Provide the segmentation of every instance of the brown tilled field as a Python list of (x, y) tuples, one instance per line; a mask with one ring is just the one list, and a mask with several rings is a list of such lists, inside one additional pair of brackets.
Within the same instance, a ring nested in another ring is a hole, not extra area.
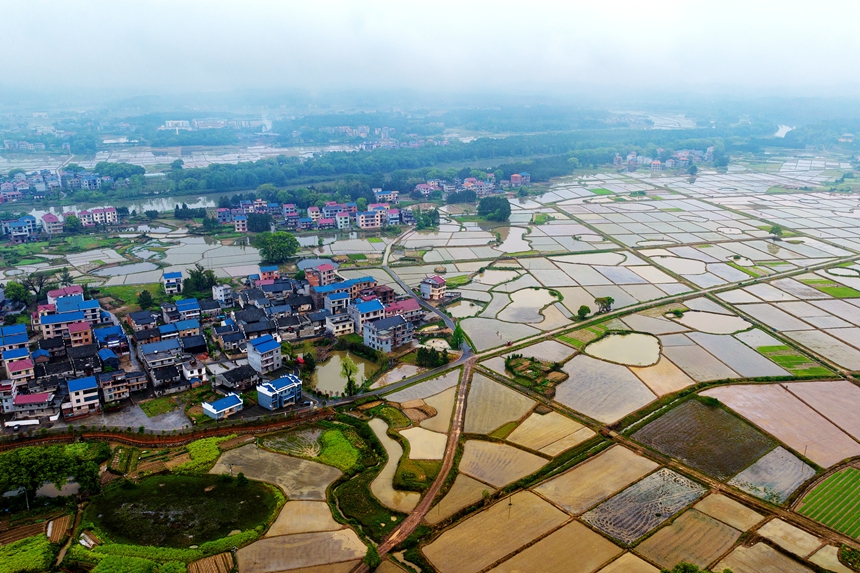
[(188, 564), (188, 573), (230, 573), (234, 567), (233, 557), (231, 553), (225, 552)]
[(55, 519), (50, 522), (48, 528), (50, 532), (48, 538), (51, 543), (59, 543), (65, 536), (70, 525), (72, 516), (67, 514)]
[(14, 528), (0, 533), (0, 545), (7, 545), (15, 542), (44, 532), (45, 530), (45, 523), (35, 523), (37, 524), (26, 525)]

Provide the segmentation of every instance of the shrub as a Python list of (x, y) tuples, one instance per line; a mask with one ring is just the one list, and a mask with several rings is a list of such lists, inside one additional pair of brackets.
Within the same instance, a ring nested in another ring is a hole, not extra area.
[(221, 453), (218, 444), (225, 441), (236, 437), (235, 433), (227, 436), (201, 439), (191, 443), (187, 447), (191, 460), (176, 467), (174, 471), (188, 473), (205, 473), (215, 462)]
[(0, 573), (38, 573), (49, 569), (54, 558), (54, 549), (45, 536), (41, 535), (26, 538), (5, 546), (0, 547)]
[(157, 565), (155, 562), (149, 560), (136, 557), (116, 556), (111, 555), (104, 558), (92, 571), (92, 573), (155, 573)]

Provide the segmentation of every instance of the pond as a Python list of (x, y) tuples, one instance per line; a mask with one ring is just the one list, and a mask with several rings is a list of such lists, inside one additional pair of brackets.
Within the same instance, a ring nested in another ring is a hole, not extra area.
[(639, 333), (632, 333), (628, 334), (610, 334), (586, 346), (584, 352), (593, 357), (621, 364), (633, 366), (648, 366), (658, 363), (660, 356), (660, 347), (658, 339), (652, 335)]
[(482, 306), (467, 300), (460, 300), (448, 305), (445, 309), (453, 318), (460, 318), (474, 316), (482, 310)]
[(141, 263), (137, 263), (106, 268), (95, 271), (92, 274), (99, 276), (122, 276), (137, 273), (151, 271), (155, 270), (159, 268), (156, 264), (149, 262), (143, 262)]
[(730, 334), (751, 328), (753, 325), (744, 319), (738, 316), (721, 314), (703, 311), (687, 311), (679, 318), (672, 315), (666, 315), (684, 325), (701, 332), (716, 334)]
[(368, 376), (372, 375), (376, 369), (376, 364), (346, 351), (335, 351), (330, 354), (330, 358), (325, 362), (318, 365), (312, 376), (311, 388), (320, 393), (342, 395), (346, 386), (346, 379), (341, 376), (342, 361), (345, 356), (349, 355), (358, 367), (358, 373), (355, 380), (358, 387), (362, 384)]
[(309, 268), (313, 268), (323, 264), (330, 264), (336, 268), (340, 265), (330, 259), (316, 258), (307, 258), (302, 260), (297, 263), (297, 268), (300, 270), (305, 270)]
[(502, 242), (496, 249), (506, 253), (512, 253), (523, 252), (531, 250), (531, 245), (523, 238), (528, 229), (518, 227), (502, 227), (495, 229), (500, 235)]
[(473, 281), (480, 284), (495, 285), (509, 281), (519, 276), (520, 272), (509, 270), (487, 270), (477, 275), (473, 279)]

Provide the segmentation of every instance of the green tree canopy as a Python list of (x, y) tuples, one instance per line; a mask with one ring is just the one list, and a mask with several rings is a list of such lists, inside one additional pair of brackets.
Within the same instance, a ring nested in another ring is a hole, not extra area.
[(152, 296), (150, 292), (145, 289), (138, 294), (137, 301), (141, 309), (147, 309), (151, 307), (154, 301)]
[(477, 211), (479, 216), (488, 220), (495, 221), (508, 221), (511, 212), (510, 203), (506, 197), (485, 197), (480, 200)]
[(611, 297), (607, 296), (608, 297), (601, 297), (595, 298), (594, 302), (598, 307), (598, 312), (602, 313), (609, 312), (611, 309), (612, 304), (616, 301)]
[(341, 377), (346, 378), (347, 382), (345, 393), (348, 395), (355, 395), (357, 392), (356, 384), (354, 378), (358, 372), (358, 367), (348, 354), (342, 359)]
[(5, 296), (7, 299), (25, 304), (30, 304), (31, 296), (27, 288), (19, 282), (15, 281), (10, 281), (5, 287)]
[(585, 319), (591, 312), (591, 308), (586, 305), (581, 305), (578, 310), (577, 312), (577, 316), (578, 316), (580, 320)]
[(279, 232), (265, 232), (261, 233), (254, 238), (253, 244), (259, 251), (261, 256), (265, 262), (275, 264), (284, 263), (297, 252), (299, 248), (299, 244), (295, 236), (290, 233), (278, 231)]
[(77, 216), (73, 215), (68, 215), (64, 217), (64, 232), (70, 234), (76, 234), (80, 233), (83, 229), (83, 224)]
[(187, 270), (189, 276), (183, 281), (183, 290), (187, 292), (202, 292), (210, 290), (214, 286), (218, 284), (217, 278), (213, 270), (205, 268), (198, 263), (193, 268)]

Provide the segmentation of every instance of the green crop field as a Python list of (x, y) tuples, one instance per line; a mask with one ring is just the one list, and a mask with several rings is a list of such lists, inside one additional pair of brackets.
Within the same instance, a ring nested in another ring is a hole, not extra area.
[(829, 477), (820, 484), (803, 500), (799, 513), (824, 524), (838, 531), (855, 538), (860, 537), (860, 470), (853, 468), (847, 468)]
[(611, 191), (607, 189), (603, 188), (597, 188), (595, 189), (591, 189), (590, 192), (597, 195), (612, 195), (615, 194)]

